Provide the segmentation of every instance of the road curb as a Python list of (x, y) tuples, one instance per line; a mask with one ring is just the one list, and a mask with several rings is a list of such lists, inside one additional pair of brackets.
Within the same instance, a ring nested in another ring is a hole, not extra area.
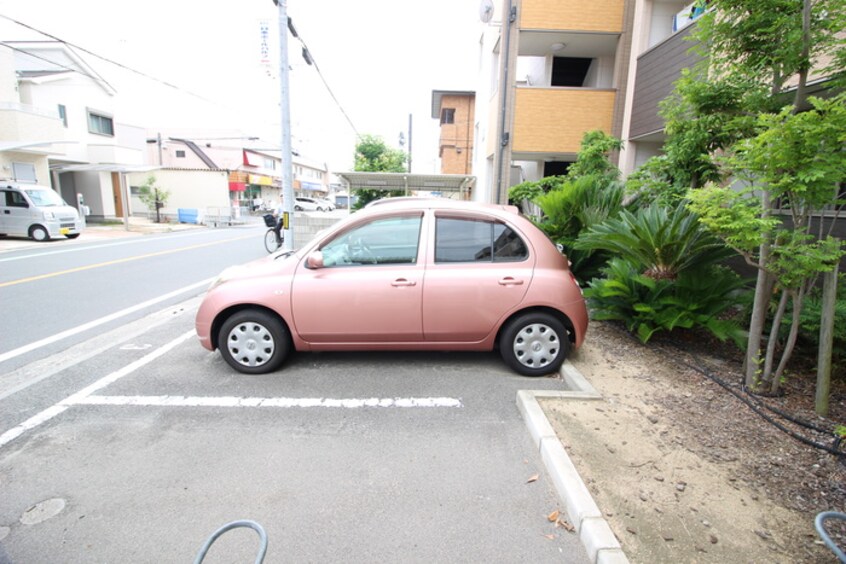
[(567, 514), (588, 554), (590, 561), (596, 564), (624, 564), (629, 562), (614, 534), (592, 497), (588, 489), (565, 450), (548, 419), (537, 401), (545, 398), (594, 400), (602, 397), (568, 360), (562, 367), (561, 375), (567, 387), (568, 391), (533, 390), (520, 390), (517, 394), (517, 405), (526, 423), (530, 434)]

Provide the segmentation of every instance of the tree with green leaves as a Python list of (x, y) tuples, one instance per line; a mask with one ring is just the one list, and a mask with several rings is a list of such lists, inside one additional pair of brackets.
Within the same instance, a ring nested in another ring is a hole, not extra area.
[(146, 207), (152, 212), (156, 212), (156, 222), (161, 223), (160, 213), (160, 209), (165, 206), (170, 195), (170, 192), (159, 187), (155, 176), (151, 174), (139, 188), (139, 198)]
[[(830, 100), (810, 99), (813, 110), (795, 113), (793, 107), (787, 106), (779, 114), (761, 114), (757, 121), (757, 135), (739, 142), (725, 160), (733, 175), (745, 184), (744, 188), (712, 186), (699, 191), (690, 191), (691, 208), (699, 214), (703, 223), (759, 270), (758, 283), (760, 295), (756, 296), (757, 312), (754, 308), (747, 353), (746, 384), (753, 389), (777, 392), (797, 339), (804, 300), (820, 273), (831, 270), (844, 254), (841, 241), (831, 236), (821, 221), (815, 226), (811, 219), (825, 210), (837, 207), (837, 186), (846, 170), (846, 95), (842, 94)], [(774, 289), (779, 298), (773, 318), (765, 354), (761, 357), (764, 324), (758, 313), (767, 311)], [(777, 360), (777, 343), (789, 304), (791, 313), (790, 330)], [(775, 216), (772, 202), (780, 202), (784, 215)]]
[[(840, 252), (824, 233), (810, 233), (810, 217), (836, 202), (835, 182), (842, 179), (843, 164), (839, 164), (840, 179), (829, 173), (843, 151), (843, 136), (836, 106), (844, 107), (842, 99), (824, 107), (808, 99), (808, 84), (812, 67), (831, 79), (831, 86), (844, 86), (846, 47), (842, 34), (846, 20), (846, 0), (712, 0), (694, 35), (705, 59), (701, 66), (677, 83), (675, 110), (667, 114), (667, 154), (680, 170), (687, 167), (691, 187), (707, 185), (705, 193), (690, 192), (694, 208), (706, 224), (759, 270), (747, 342), (746, 383), (751, 389), (777, 391), (795, 339), (792, 329), (774, 370), (778, 329), (788, 301), (792, 302), (794, 320), (800, 315), (804, 290), (817, 272)], [(781, 293), (765, 355), (761, 349), (774, 289)], [(745, 180), (746, 190), (729, 190), (726, 181)], [(790, 211), (789, 221), (782, 221), (777, 206)]]
[[(362, 172), (406, 172), (407, 155), (405, 152), (388, 147), (382, 137), (370, 135), (364, 135), (360, 139), (355, 149), (355, 159), (354, 170)], [(365, 189), (357, 191), (355, 209), (359, 209), (368, 203), (379, 198), (399, 196), (404, 195), (399, 191), (382, 191)]]

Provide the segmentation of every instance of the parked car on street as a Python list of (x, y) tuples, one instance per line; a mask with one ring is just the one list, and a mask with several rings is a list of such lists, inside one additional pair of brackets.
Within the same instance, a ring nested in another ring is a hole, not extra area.
[(9, 236), (28, 237), (37, 241), (45, 241), (61, 236), (71, 239), (78, 237), (81, 233), (84, 225), (77, 210), (66, 203), (57, 192), (48, 187), (7, 182), (0, 182), (0, 235)]
[(263, 259), (225, 270), (209, 289), (197, 313), (196, 328), (202, 347), (219, 351), (226, 362), (241, 373), (258, 374), (273, 371), (294, 351), (385, 350), (423, 350), (482, 351), (498, 349), (507, 366), (526, 376), (540, 376), (556, 371), (572, 349), (582, 344), (589, 321), (584, 298), (566, 258), (543, 232), (519, 213), (516, 207), (491, 205), (452, 200), (416, 198), (387, 202), (353, 213), (297, 251), (277, 253)]
[(294, 207), (295, 211), (327, 211), (329, 208), (321, 204), (319, 200), (308, 197), (296, 197)]
[(336, 205), (332, 202), (326, 199), (316, 199), (318, 203), (322, 206), (324, 211), (332, 211), (336, 209)]

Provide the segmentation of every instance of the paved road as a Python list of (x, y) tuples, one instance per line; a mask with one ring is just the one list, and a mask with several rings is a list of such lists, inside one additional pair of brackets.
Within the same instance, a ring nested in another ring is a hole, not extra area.
[[(263, 523), (271, 539), (267, 562), (341, 560), (351, 562), (394, 561), (587, 562), (586, 554), (575, 535), (554, 527), (545, 517), (560, 505), (513, 401), (519, 388), (564, 389), (559, 379), (527, 380), (508, 371), (495, 354), (424, 353), (406, 354), (297, 354), (278, 373), (249, 377), (233, 372), (217, 354), (202, 350), (192, 332), (198, 298), (190, 298), (84, 338), (66, 350), (0, 373), (0, 552), (14, 562), (184, 562), (192, 559), (205, 538), (221, 524), (246, 517)], [(255, 544), (251, 531), (228, 533), (215, 547), (209, 561), (250, 561)]]

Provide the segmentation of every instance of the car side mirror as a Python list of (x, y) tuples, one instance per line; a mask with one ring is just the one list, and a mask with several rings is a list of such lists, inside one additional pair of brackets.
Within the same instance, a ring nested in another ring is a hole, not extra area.
[(306, 267), (310, 269), (320, 269), (324, 267), (323, 255), (321, 251), (314, 251), (307, 256), (306, 263)]

